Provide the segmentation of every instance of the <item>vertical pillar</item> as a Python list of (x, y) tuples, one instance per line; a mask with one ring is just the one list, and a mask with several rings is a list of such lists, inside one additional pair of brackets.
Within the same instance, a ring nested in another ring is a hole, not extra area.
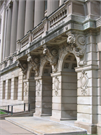
[(52, 112), (52, 80), (50, 76), (44, 76), (42, 77), (37, 77), (35, 78), (36, 82), (36, 104), (34, 116), (40, 116), (38, 117), (43, 116), (51, 116)]
[(5, 57), (8, 57), (10, 54), (10, 45), (11, 41), (10, 43), (11, 39), (10, 41), (11, 37), (11, 27), (12, 13), (12, 6), (10, 2), (8, 10), (7, 24), (7, 29), (6, 38), (6, 42), (5, 53)]
[(42, 116), (42, 78), (41, 77), (37, 77), (35, 78), (36, 82), (36, 97), (35, 110), (34, 116)]
[(60, 75), (58, 74), (51, 74), (52, 78), (53, 85), (52, 83), (53, 87), (52, 85), (52, 114), (51, 119), (57, 120), (60, 121), (62, 117), (62, 77), (60, 73)]
[(30, 30), (32, 30), (34, 26), (33, 20), (34, 18), (34, 14), (33, 9), (34, 11), (34, 1), (32, 0), (26, 0), (26, 11), (25, 24), (25, 34)]
[(17, 22), (18, 8), (18, 4), (17, 0), (14, 0), (13, 3), (13, 7), (12, 18), (12, 22), (11, 35), (11, 41), (10, 54), (12, 55), (16, 50), (16, 44), (17, 30)]
[(27, 80), (23, 80), (24, 86), (24, 103), (28, 103), (26, 105), (27, 108), (29, 103), (30, 105), (30, 109), (35, 109), (35, 83), (34, 79), (29, 79)]
[(14, 83), (14, 76), (11, 81), (11, 99), (14, 100), (14, 88), (15, 90)]
[(23, 95), (24, 97), (23, 92), (23, 75), (22, 71), (19, 70), (19, 76), (18, 85), (19, 83), (18, 88), (18, 100), (21, 101), (23, 100)]
[(4, 5), (2, 6), (4, 6), (2, 18), (1, 25), (1, 34), (2, 32), (1, 37), (1, 61), (3, 61), (4, 57), (5, 42), (4, 40), (5, 38), (4, 39), (5, 36), (5, 31), (6, 17), (6, 7), (5, 9), (6, 3), (4, 1)]
[(44, 16), (44, 0), (35, 0), (35, 15), (34, 22), (34, 26), (36, 26), (40, 23)]
[(60, 0), (59, 2), (59, 6), (61, 6), (64, 2), (66, 0)]
[[(6, 44), (6, 34), (7, 30), (6, 32), (7, 28), (7, 10), (6, 8), (5, 14), (5, 18), (4, 22), (5, 20), (4, 25), (4, 33), (3, 42), (4, 40), (3, 47), (3, 59), (2, 60), (6, 59), (5, 58), (5, 54)], [(5, 3), (5, 5), (6, 5), (6, 4)]]
[(5, 99), (8, 99), (8, 80), (6, 80), (5, 83)]
[(47, 0), (47, 15), (49, 15), (56, 10), (59, 6), (59, 0)]
[(21, 39), (24, 35), (24, 28), (25, 24), (24, 26), (25, 22), (25, 0), (19, 0), (19, 5), (18, 18), (18, 24), (17, 29), (18, 27), (17, 32), (17, 40)]

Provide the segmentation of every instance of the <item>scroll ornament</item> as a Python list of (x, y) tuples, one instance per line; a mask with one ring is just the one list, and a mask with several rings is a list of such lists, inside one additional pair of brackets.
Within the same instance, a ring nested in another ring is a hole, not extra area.
[(67, 43), (66, 50), (67, 52), (72, 53), (76, 56), (75, 57), (79, 58), (79, 64), (78, 62), (79, 66), (86, 64), (85, 63), (84, 57), (86, 48), (85, 47), (85, 37), (83, 35), (79, 35), (75, 37), (73, 34), (69, 34), (67, 39)]
[(26, 78), (26, 74), (27, 74), (28, 67), (26, 62), (20, 62), (18, 59), (17, 64), (17, 65), (20, 69), (21, 68), (22, 71), (24, 76), (24, 80)]
[(44, 51), (43, 49), (43, 54), (45, 55), (45, 59), (51, 63), (49, 64), (53, 67), (52, 68), (53, 73), (57, 72), (57, 66), (58, 56), (58, 52), (56, 48), (55, 50), (55, 48), (51, 50), (45, 45), (43, 47)]
[(39, 58), (37, 58), (37, 57), (33, 59), (31, 55), (29, 53), (28, 56), (27, 61), (28, 61), (35, 72), (35, 76), (38, 76), (39, 74)]

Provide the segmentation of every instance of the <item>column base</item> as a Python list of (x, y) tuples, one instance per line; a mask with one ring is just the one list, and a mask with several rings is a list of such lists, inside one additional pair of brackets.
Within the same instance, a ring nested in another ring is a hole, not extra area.
[(97, 126), (97, 134), (100, 135), (101, 135), (101, 123), (98, 123)]
[(75, 126), (88, 130), (86, 131), (91, 134), (96, 134), (97, 132), (97, 125), (95, 124), (91, 124), (78, 121), (75, 121)]
[(55, 118), (51, 116), (50, 119), (54, 121), (60, 122), (61, 121), (65, 121), (76, 120), (76, 117), (75, 119), (73, 118)]
[(40, 117), (51, 116), (48, 114), (41, 114), (33, 113), (33, 116), (36, 117)]

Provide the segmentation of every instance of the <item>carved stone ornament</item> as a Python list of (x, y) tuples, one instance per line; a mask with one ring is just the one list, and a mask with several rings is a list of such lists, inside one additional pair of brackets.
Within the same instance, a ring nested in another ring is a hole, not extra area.
[(18, 59), (17, 64), (17, 65), (20, 69), (21, 68), (22, 71), (24, 76), (24, 80), (26, 77), (26, 76), (28, 68), (27, 63), (22, 61), (21, 63)]
[(24, 82), (24, 95), (25, 97), (28, 96), (28, 87), (27, 82)]
[(60, 78), (56, 77), (54, 79), (54, 84), (55, 96), (58, 96), (59, 84), (59, 79)]
[(39, 74), (39, 58), (35, 57), (37, 58), (32, 58), (32, 57), (29, 53), (28, 56), (27, 60), (31, 65), (33, 69), (35, 72), (35, 76), (38, 76)]
[(82, 73), (80, 79), (79, 78), (80, 82), (81, 86), (80, 85), (82, 95), (87, 95), (87, 87), (89, 79), (88, 78), (87, 73), (84, 72), (86, 71), (82, 71)]
[(57, 72), (57, 64), (58, 56), (58, 52), (56, 48), (55, 50), (55, 48), (51, 50), (45, 45), (42, 47), (44, 48), (43, 53), (45, 55), (45, 59), (50, 62), (51, 67), (52, 65), (52, 70), (54, 73)]
[(77, 64), (81, 65), (84, 65), (85, 63), (84, 57), (86, 48), (85, 47), (85, 37), (82, 35), (74, 36), (73, 34), (69, 34), (67, 39), (67, 43), (66, 50), (67, 52), (72, 53), (77, 57), (79, 58), (79, 63)]
[(41, 92), (41, 87), (40, 80), (36, 80), (36, 93), (39, 97)]

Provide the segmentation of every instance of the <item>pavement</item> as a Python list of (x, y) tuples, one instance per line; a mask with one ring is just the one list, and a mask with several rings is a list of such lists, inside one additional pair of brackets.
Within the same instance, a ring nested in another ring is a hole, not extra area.
[(5, 120), (0, 120), (0, 135), (34, 135), (36, 134), (29, 132), (31, 131), (27, 131), (27, 130), (20, 127)]
[[(22, 133), (23, 133), (23, 135), (27, 135), (27, 133), (29, 131), (38, 135), (87, 135), (87, 131), (83, 129), (81, 129), (81, 128), (77, 127), (74, 125), (74, 121), (72, 120), (72, 121), (62, 121), (62, 122), (56, 122), (50, 119), (50, 117), (42, 117), (40, 118), (40, 117), (32, 117), (32, 116), (31, 117), (9, 117), (9, 118), (6, 118), (6, 120), (23, 128), (24, 128), (24, 129), (21, 129)], [(29, 132), (28, 135), (32, 135)], [(28, 131), (25, 130), (25, 132), (24, 129), (27, 129)], [(17, 135), (17, 134), (14, 134), (14, 135)], [(22, 132), (24, 131), (25, 133)], [(22, 135), (21, 133), (20, 134)], [(6, 130), (7, 131), (7, 129)], [(11, 131), (12, 132), (12, 130)], [(23, 130), (23, 131), (22, 130)], [(25, 133), (26, 133), (26, 134)], [(18, 134), (19, 135), (19, 134)]]

